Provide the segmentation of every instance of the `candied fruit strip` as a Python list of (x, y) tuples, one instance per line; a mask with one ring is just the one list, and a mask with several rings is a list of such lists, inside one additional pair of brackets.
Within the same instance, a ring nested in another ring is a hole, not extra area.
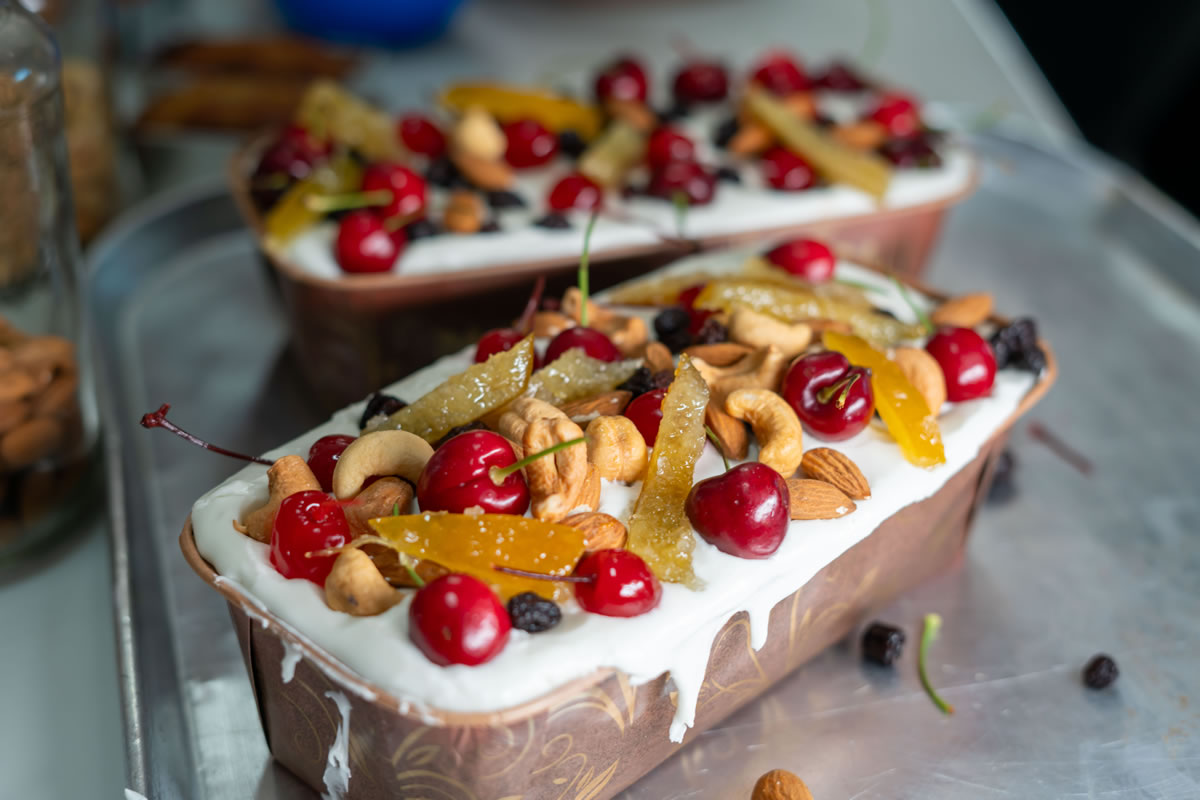
[(502, 122), (511, 122), (523, 119), (534, 119), (555, 133), (573, 130), (586, 140), (595, 136), (600, 128), (602, 118), (599, 109), (552, 92), (533, 88), (492, 84), (455, 84), (446, 88), (439, 97), (440, 104), (460, 113), (472, 107), (480, 107)]
[(451, 377), (425, 395), (381, 421), (372, 425), (369, 430), (405, 430), (420, 436), (430, 443), (436, 442), (453, 428), (470, 423), (512, 401), (525, 392), (528, 386), (534, 360), (533, 335), (526, 337), (511, 349), (494, 354), (485, 362), (473, 365), (463, 372)]
[(579, 159), (578, 166), (580, 172), (605, 187), (612, 188), (622, 185), (629, 170), (643, 161), (646, 149), (646, 136), (627, 122), (616, 120), (587, 148)]
[(932, 467), (945, 462), (944, 448), (938, 423), (921, 394), (908, 380), (898, 365), (859, 337), (827, 331), (823, 338), (825, 346), (843, 354), (852, 364), (869, 368), (871, 372), (871, 383), (876, 403), (876, 409), (907, 460), (918, 467)]
[(295, 236), (315, 224), (324, 214), (310, 207), (309, 198), (358, 190), (363, 169), (347, 155), (340, 155), (315, 169), (311, 174), (290, 187), (266, 215), (263, 223), (268, 247), (277, 249), (283, 246)]
[(827, 135), (814, 123), (801, 117), (765, 90), (751, 86), (747, 93), (745, 103), (750, 112), (773, 132), (787, 148), (808, 161), (818, 172), (831, 181), (848, 184), (864, 191), (878, 199), (882, 199), (890, 184), (892, 170), (887, 161), (871, 152), (851, 149)]
[(584, 535), (580, 530), (563, 524), (546, 522), (522, 516), (501, 514), (455, 514), (443, 512), (426, 512), (421, 514), (384, 517), (370, 520), (370, 526), (398, 552), (417, 559), (435, 563), (453, 572), (465, 573), (484, 581), (504, 600), (523, 592), (532, 592), (562, 602), (570, 593), (567, 584), (523, 577), (495, 570), (499, 566), (543, 575), (570, 576), (586, 549)]
[(714, 280), (718, 276), (708, 273), (699, 272), (682, 275), (671, 275), (637, 280), (626, 283), (613, 289), (606, 293), (607, 300), (613, 304), (635, 306), (666, 306), (676, 304), (682, 291), (688, 288)]
[(404, 158), (406, 153), (395, 134), (394, 122), (389, 114), (372, 106), (333, 81), (322, 79), (312, 83), (302, 99), (293, 120), (314, 134), (359, 151), (370, 161), (397, 160)]
[(567, 351), (554, 361), (533, 373), (530, 379), (527, 394), (555, 405), (560, 405), (612, 390), (632, 376), (640, 365), (638, 360), (607, 362), (589, 357), (582, 349), (574, 348)]
[(742, 305), (789, 322), (797, 322), (815, 319), (828, 319), (847, 323), (855, 333), (875, 344), (886, 346), (896, 342), (919, 338), (924, 334), (922, 328), (832, 297), (824, 297), (798, 286), (788, 286), (773, 280), (738, 278), (727, 278), (711, 281), (696, 298), (696, 308), (732, 311), (735, 306)]
[(703, 584), (693, 573), (692, 563), (695, 535), (685, 510), (686, 498), (692, 487), (694, 468), (706, 442), (705, 417), (709, 396), (707, 384), (686, 354), (681, 356), (674, 379), (662, 403), (663, 414), (656, 440), (650, 455), (645, 479), (628, 526), (627, 549), (642, 557), (657, 576), (663, 581), (683, 584), (693, 589), (701, 589)]

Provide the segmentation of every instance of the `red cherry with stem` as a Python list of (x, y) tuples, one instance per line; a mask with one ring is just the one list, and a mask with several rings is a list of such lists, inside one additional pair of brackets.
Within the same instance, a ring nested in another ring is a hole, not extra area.
[(426, 208), (427, 189), (425, 180), (406, 166), (394, 163), (382, 162), (369, 165), (364, 171), (362, 185), (362, 192), (391, 192), (391, 200), (379, 209), (380, 216), (387, 218), (411, 218)]
[(322, 489), (326, 492), (331, 492), (333, 472), (342, 453), (356, 438), (350, 435), (328, 435), (320, 438), (310, 447), (307, 462), (309, 468), (317, 479)]
[(764, 177), (773, 188), (788, 191), (799, 191), (808, 189), (816, 184), (816, 174), (810, 164), (802, 158), (784, 147), (775, 146), (761, 156), (761, 165)]
[(389, 231), (380, 217), (371, 210), (361, 209), (347, 214), (339, 223), (334, 249), (336, 262), (344, 272), (356, 274), (386, 272), (390, 270), (406, 245), (407, 240), (403, 230)]
[(809, 90), (812, 84), (796, 59), (786, 52), (776, 51), (769, 53), (759, 62), (752, 74), (752, 79), (768, 91), (780, 95), (786, 95)]
[(620, 351), (606, 335), (592, 328), (577, 326), (562, 331), (553, 338), (547, 348), (544, 358), (545, 363), (549, 364), (569, 350), (579, 348), (590, 357), (601, 361), (610, 362), (620, 361), (623, 357)]
[(786, 482), (780, 474), (764, 464), (753, 462), (737, 466), (720, 475), (700, 481), (693, 486), (684, 505), (689, 519), (700, 536), (723, 552), (740, 558), (761, 559), (772, 555), (784, 540), (790, 519), (790, 497)]
[(690, 161), (694, 159), (695, 153), (695, 146), (692, 140), (677, 129), (668, 125), (662, 125), (655, 129), (648, 138), (646, 158), (648, 165), (653, 169), (657, 169), (673, 161)]
[(795, 411), (805, 428), (819, 438), (834, 441), (848, 439), (863, 430), (871, 420), (875, 405), (868, 369), (852, 366), (845, 356), (837, 352), (827, 351), (808, 355), (796, 360), (785, 375), (782, 394)]
[(272, 527), (269, 556), (270, 562), (280, 574), (289, 579), (304, 578), (322, 587), (337, 557), (337, 555), (308, 556), (309, 553), (342, 546), (351, 539), (350, 528), (341, 504), (323, 492), (308, 490), (287, 496), (280, 505)]
[(643, 560), (635, 554), (625, 550), (602, 550), (582, 557), (574, 572), (574, 576), (591, 579), (584, 582), (573, 582), (576, 601), (586, 612), (613, 617), (634, 617), (650, 611), (660, 603), (662, 591), (659, 581)]
[(816, 85), (820, 88), (836, 91), (858, 91), (866, 88), (866, 83), (852, 67), (841, 61), (832, 61), (824, 71), (816, 80)]
[(477, 429), (454, 436), (438, 448), (422, 470), (415, 489), (421, 511), (445, 511), (460, 513), (476, 505), (491, 513), (523, 515), (529, 506), (530, 494), (523, 474), (518, 470), (508, 475), (497, 485), (489, 473), (493, 467), (506, 468), (518, 462), (508, 441), (500, 434)]
[(556, 211), (578, 210), (593, 211), (603, 207), (603, 190), (598, 184), (580, 173), (571, 173), (560, 179), (550, 190), (547, 201), (550, 209)]
[(516, 168), (525, 168), (543, 165), (553, 159), (559, 148), (558, 137), (539, 122), (532, 119), (524, 119), (504, 124), (503, 129), (507, 139), (505, 158), (510, 165)]
[(943, 328), (937, 331), (927, 344), (926, 349), (938, 363), (942, 370), (946, 383), (948, 401), (959, 402), (988, 396), (994, 383), (996, 368), (995, 356), (989, 344), (971, 328)]
[(676, 101), (682, 105), (689, 105), (695, 103), (714, 102), (724, 99), (728, 92), (728, 75), (724, 66), (718, 62), (707, 60), (693, 60), (677, 72), (673, 80), (673, 93)]
[(446, 149), (446, 138), (437, 125), (424, 115), (417, 113), (410, 113), (402, 116), (397, 124), (397, 132), (401, 141), (409, 151), (434, 159), (442, 155)]
[(686, 199), (687, 206), (704, 205), (711, 202), (715, 193), (716, 176), (698, 163), (686, 161), (671, 161), (654, 170), (646, 189), (646, 195), (674, 201), (681, 197)]
[(641, 434), (648, 447), (653, 447), (663, 417), (661, 406), (667, 391), (666, 389), (656, 389), (640, 395), (632, 400), (624, 410), (623, 415), (630, 419)]
[[(539, 276), (537, 280), (521, 316), (512, 328), (503, 328), (490, 330), (483, 335), (478, 343), (474, 359), (475, 363), (482, 363), (495, 353), (507, 351), (524, 339), (531, 329), (533, 317), (539, 306), (545, 287), (545, 276)], [(535, 357), (535, 369), (540, 367), (540, 357)]]
[(409, 638), (430, 661), (441, 666), (459, 665), (476, 666), (491, 660), (503, 650), (509, 638), (511, 625), (508, 614), (488, 585), (473, 577), (461, 574), (449, 574), (440, 577), (423, 586), (416, 594), (409, 609)]
[(256, 175), (283, 174), (299, 179), (308, 175), (316, 164), (328, 157), (332, 149), (331, 143), (312, 135), (304, 126), (292, 125), (284, 129), (280, 136), (264, 153), (256, 170)]
[(833, 278), (836, 264), (836, 259), (831, 249), (822, 242), (807, 238), (800, 238), (785, 242), (766, 252), (763, 257), (770, 263), (793, 275), (814, 284), (824, 283)]
[(868, 118), (882, 124), (889, 134), (894, 137), (908, 137), (919, 133), (921, 129), (921, 122), (915, 101), (908, 96), (896, 93), (884, 93), (875, 108), (868, 114)]
[(644, 68), (639, 62), (631, 57), (626, 56), (618, 59), (607, 66), (597, 75), (594, 85), (595, 95), (600, 102), (611, 100), (644, 102), (648, 95), (648, 79)]

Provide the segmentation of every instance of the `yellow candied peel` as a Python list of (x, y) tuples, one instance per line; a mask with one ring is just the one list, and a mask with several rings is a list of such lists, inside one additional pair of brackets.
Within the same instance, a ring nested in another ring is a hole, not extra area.
[(357, 191), (361, 183), (362, 169), (349, 155), (341, 154), (315, 169), (311, 174), (290, 187), (273, 207), (266, 214), (264, 220), (264, 232), (268, 247), (277, 249), (285, 245), (295, 236), (318, 222), (324, 214), (309, 208), (308, 199), (326, 195)]
[(695, 465), (705, 446), (705, 413), (709, 398), (709, 388), (686, 354), (681, 356), (674, 379), (662, 403), (663, 414), (656, 440), (650, 454), (644, 482), (628, 525), (627, 549), (639, 555), (662, 581), (685, 584), (692, 589), (702, 589), (702, 583), (694, 574), (692, 564), (695, 536), (685, 509), (686, 499), (692, 487)]
[(599, 109), (546, 90), (528, 87), (494, 84), (472, 84), (464, 83), (448, 86), (439, 97), (440, 104), (460, 113), (472, 107), (482, 108), (501, 122), (510, 122), (528, 118), (536, 120), (555, 133), (573, 130), (586, 140), (596, 135), (600, 129), (602, 117)]
[(631, 377), (640, 364), (637, 360), (606, 362), (587, 356), (582, 349), (574, 348), (563, 353), (560, 357), (532, 374), (527, 394), (555, 405), (559, 405), (581, 399), (612, 390)]

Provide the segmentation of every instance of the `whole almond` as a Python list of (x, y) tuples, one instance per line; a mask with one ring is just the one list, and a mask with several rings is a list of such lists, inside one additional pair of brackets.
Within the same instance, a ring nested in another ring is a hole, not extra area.
[(561, 523), (577, 529), (584, 533), (586, 553), (602, 550), (623, 548), (627, 538), (627, 527), (616, 518), (600, 512), (591, 511), (573, 514), (563, 519)]
[(512, 168), (502, 160), (486, 160), (474, 155), (458, 150), (452, 150), (450, 157), (452, 161), (462, 174), (474, 187), (484, 190), (505, 190), (511, 187), (515, 180), (515, 174)]
[(797, 776), (785, 770), (776, 769), (763, 774), (756, 783), (750, 800), (812, 800), (813, 796), (802, 780)]
[(748, 345), (732, 342), (720, 342), (720, 343), (693, 345), (685, 348), (684, 352), (694, 358), (700, 358), (708, 364), (717, 367), (725, 367), (737, 362), (754, 351), (755, 348)]
[(650, 342), (646, 346), (643, 358), (647, 367), (651, 373), (655, 373), (667, 370), (674, 370), (674, 359), (669, 349), (660, 342)]
[(908, 347), (899, 347), (894, 351), (893, 360), (916, 390), (924, 399), (931, 412), (936, 416), (946, 399), (947, 391), (944, 375), (937, 361), (924, 349)]
[(786, 480), (789, 491), (790, 509), (791, 519), (798, 520), (834, 519), (842, 517), (854, 511), (856, 507), (855, 502), (836, 486), (821, 480), (790, 478)]
[(869, 483), (856, 464), (845, 454), (831, 448), (821, 447), (804, 452), (801, 463), (801, 468), (808, 477), (831, 484), (839, 489), (852, 499), (860, 500), (869, 498), (871, 494)]
[(598, 416), (604, 416), (621, 414), (632, 398), (632, 393), (628, 391), (616, 390), (597, 394), (587, 398), (568, 403), (560, 407), (564, 414), (576, 421), (583, 419), (587, 421)]
[(658, 124), (658, 115), (642, 101), (610, 99), (605, 102), (605, 109), (613, 118), (622, 120), (643, 133), (650, 133)]
[(458, 191), (451, 195), (444, 211), (443, 224), (446, 229), (455, 233), (475, 233), (483, 226), (485, 212), (483, 201), (476, 193), (468, 191)]
[(937, 325), (961, 327), (972, 327), (981, 323), (990, 316), (993, 306), (993, 299), (990, 293), (972, 293), (953, 298), (939, 305), (930, 315), (931, 321)]
[(749, 439), (745, 423), (727, 413), (716, 400), (710, 400), (706, 408), (705, 421), (706, 426), (713, 432), (719, 443), (719, 448), (725, 457), (740, 460), (745, 459), (748, 453)]

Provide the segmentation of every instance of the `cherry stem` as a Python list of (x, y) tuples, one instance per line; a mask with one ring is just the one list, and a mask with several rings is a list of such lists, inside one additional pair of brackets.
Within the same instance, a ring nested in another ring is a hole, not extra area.
[(425, 209), (423, 208), (408, 214), (400, 214), (394, 215), (383, 220), (383, 227), (389, 233), (393, 233), (425, 215)]
[(686, 240), (685, 225), (687, 214), (690, 207), (690, 199), (684, 190), (676, 190), (672, 195), (672, 202), (674, 206), (676, 214), (676, 231), (678, 238)]
[(579, 576), (571, 575), (557, 576), (517, 569), (501, 565), (493, 565), (492, 569), (498, 572), (509, 575), (537, 580), (573, 583), (589, 583), (594, 582), (595, 576)]
[(836, 277), (832, 280), (837, 283), (851, 287), (866, 292), (878, 292), (879, 288), (868, 283), (841, 277)]
[(375, 206), (382, 206), (392, 202), (393, 194), (388, 188), (373, 191), (310, 196), (304, 199), (305, 207), (310, 211), (322, 213)]
[(724, 466), (725, 471), (728, 472), (730, 468), (730, 463), (725, 455), (721, 444), (715, 432), (707, 425), (705, 425), (705, 432), (707, 437), (714, 445), (721, 456)]
[(157, 411), (143, 415), (140, 422), (141, 426), (148, 429), (160, 427), (171, 432), (193, 444), (207, 450), (236, 459), (271, 466), (275, 462), (259, 457), (251, 456), (217, 446), (207, 442), (182, 429), (166, 418), (170, 408), (169, 404), (163, 403)]
[(931, 334), (935, 331), (935, 327), (926, 312), (918, 306), (909, 293), (907, 287), (893, 274), (892, 279), (902, 297), (912, 310), (926, 331)]
[(509, 476), (540, 458), (560, 451), (586, 441), (586, 436), (573, 439), (558, 443), (539, 452), (527, 456), (507, 467), (490, 467), (489, 476), (496, 486), (500, 486)]
[(537, 278), (533, 289), (522, 314), (516, 324), (516, 330), (523, 334), (528, 334), (532, 328), (534, 316), (541, 302), (545, 287), (546, 282), (544, 274)]
[(938, 708), (944, 713), (949, 715), (954, 713), (954, 707), (943, 699), (932, 685), (927, 674), (927, 653), (930, 646), (937, 637), (942, 623), (941, 616), (935, 613), (925, 614), (924, 621), (924, 627), (918, 653), (918, 669), (920, 681), (927, 694)]
[(817, 399), (821, 404), (828, 403), (833, 396), (835, 392), (840, 392), (835, 403), (835, 407), (840, 410), (845, 406), (851, 387), (862, 377), (862, 373), (856, 372), (844, 377), (836, 383), (826, 386), (817, 392)]
[(598, 216), (598, 211), (593, 211), (589, 219), (588, 224), (585, 230), (578, 274), (578, 283), (581, 296), (580, 327), (587, 327), (588, 323), (589, 275), (589, 255), (591, 238)]

